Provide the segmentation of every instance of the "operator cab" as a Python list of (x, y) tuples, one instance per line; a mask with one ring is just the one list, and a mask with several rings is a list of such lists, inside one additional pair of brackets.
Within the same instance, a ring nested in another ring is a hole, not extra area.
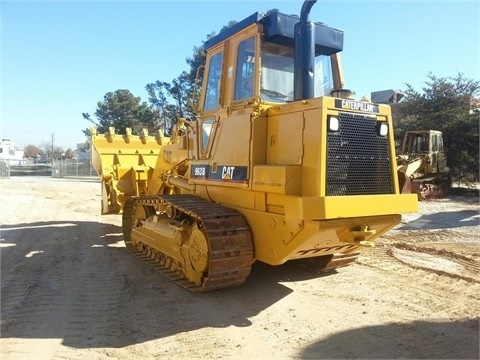
[[(312, 79), (312, 84), (314, 97), (329, 95), (334, 91), (343, 88), (342, 72), (338, 54), (343, 48), (343, 31), (335, 29), (319, 23), (307, 22), (312, 29), (311, 39), (296, 38), (296, 24), (301, 22), (301, 18), (276, 12), (265, 15), (256, 13), (208, 40), (205, 44), (207, 56), (204, 85), (200, 102), (200, 110), (202, 114), (219, 111), (223, 108), (242, 107), (262, 103), (287, 103), (303, 97), (296, 93), (296, 74), (302, 71), (301, 66), (308, 68), (302, 72)], [(312, 55), (298, 56), (298, 49), (310, 51)]]
[(401, 153), (405, 154), (424, 153), (430, 153), (443, 152), (444, 150), (442, 133), (439, 131), (430, 130), (428, 131), (408, 131), (404, 139)]

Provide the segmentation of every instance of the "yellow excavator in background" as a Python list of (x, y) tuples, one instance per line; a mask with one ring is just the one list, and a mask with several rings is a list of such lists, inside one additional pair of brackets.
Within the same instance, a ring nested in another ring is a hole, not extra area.
[(243, 284), (256, 260), (276, 266), (293, 259), (302, 259), (318, 269), (330, 269), (345, 265), (355, 260), (361, 248), (373, 246), (376, 239), (400, 222), (402, 213), (417, 211), (417, 195), (400, 194), (390, 107), (354, 99), (354, 93), (345, 88), (339, 53), (343, 50), (343, 31), (309, 20), (309, 12), (316, 1), (304, 1), (300, 17), (273, 12), (266, 15), (255, 13), (205, 42), (206, 60), (197, 119), (180, 119), (168, 138), (160, 131), (156, 136), (134, 135), (128, 128), (125, 134), (117, 134), (112, 127), (106, 134), (98, 134), (92, 129), (91, 149), (92, 163), (102, 179), (102, 214), (122, 213), (124, 241), (128, 249), (142, 260), (158, 269), (170, 278), (191, 291), (206, 291)]
[(412, 193), (418, 195), (419, 200), (426, 200), (432, 198), (439, 198), (447, 196), (450, 190), (451, 182), (449, 170), (444, 149), (442, 132), (433, 130), (423, 130), (419, 131), (407, 131), (404, 136), (401, 149), (397, 153), (397, 162), (399, 174), (399, 184), (402, 193)]

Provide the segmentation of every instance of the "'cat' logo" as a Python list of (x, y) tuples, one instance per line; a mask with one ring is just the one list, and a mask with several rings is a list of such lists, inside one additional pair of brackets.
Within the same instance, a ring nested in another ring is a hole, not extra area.
[(233, 172), (235, 168), (236, 167), (228, 166), (224, 166), (222, 169), (222, 179), (232, 179), (233, 177)]

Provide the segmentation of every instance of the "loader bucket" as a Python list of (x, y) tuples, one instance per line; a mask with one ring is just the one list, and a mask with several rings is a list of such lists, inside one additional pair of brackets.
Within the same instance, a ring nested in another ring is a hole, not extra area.
[(412, 184), (409, 176), (403, 171), (398, 170), (400, 171), (396, 172), (398, 173), (398, 177), (400, 193), (405, 194), (411, 194), (412, 192)]
[(151, 186), (152, 175), (159, 156), (161, 155), (161, 145), (169, 141), (161, 132), (156, 136), (149, 136), (145, 129), (140, 136), (132, 135), (131, 129), (126, 128), (126, 135), (116, 134), (114, 128), (110, 128), (107, 134), (97, 135), (96, 130), (92, 128), (91, 147), (91, 161), (93, 166), (102, 180), (102, 214), (120, 213), (128, 196), (145, 195), (149, 186)]

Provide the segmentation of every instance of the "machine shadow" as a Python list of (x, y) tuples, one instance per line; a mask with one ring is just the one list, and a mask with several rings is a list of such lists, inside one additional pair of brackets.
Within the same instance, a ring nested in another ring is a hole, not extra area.
[(192, 293), (182, 288), (130, 254), (124, 246), (120, 226), (95, 222), (63, 221), (30, 223), (3, 226), (1, 246), (2, 255), (1, 310), (1, 332), (3, 338), (63, 338), (63, 344), (74, 348), (123, 347), (207, 327), (250, 326), (249, 319), (289, 295), (293, 290), (280, 283), (312, 278), (321, 275), (305, 271), (295, 262), (276, 267), (255, 263), (251, 273), (244, 286), (205, 293)]
[(417, 230), (422, 229), (426, 230), (447, 229), (461, 227), (480, 226), (480, 215), (477, 211), (471, 210), (462, 210), (460, 211), (453, 211), (441, 212), (424, 215), (417, 219), (397, 228), (397, 230)]
[(312, 344), (299, 353), (298, 358), (305, 359), (477, 359), (479, 355), (479, 318), (454, 321), (433, 322), (427, 321), (416, 321), (409, 323), (395, 323), (359, 328), (338, 333)]

